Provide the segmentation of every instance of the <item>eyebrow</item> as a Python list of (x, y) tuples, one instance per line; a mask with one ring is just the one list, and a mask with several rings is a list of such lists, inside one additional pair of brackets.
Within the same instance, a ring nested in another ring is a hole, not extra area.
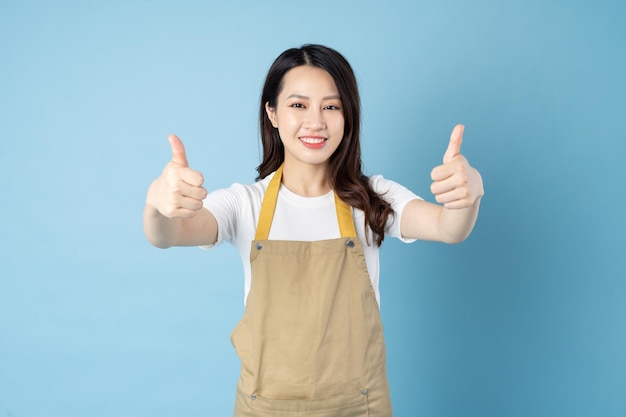
[[(311, 98), (310, 97), (303, 95), (294, 93), (288, 96), (287, 99), (292, 98), (296, 98), (309, 100)], [(322, 100), (340, 99), (342, 98), (338, 95), (333, 95), (331, 96), (323, 97)]]

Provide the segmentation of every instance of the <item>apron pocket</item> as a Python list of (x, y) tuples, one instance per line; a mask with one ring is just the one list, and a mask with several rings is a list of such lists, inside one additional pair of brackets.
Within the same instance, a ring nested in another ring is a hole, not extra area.
[(309, 400), (272, 400), (256, 395), (250, 402), (251, 406), (252, 416), (259, 417), (281, 417), (313, 415), (316, 417), (368, 417), (368, 399), (367, 390), (360, 390), (353, 392), (321, 399)]

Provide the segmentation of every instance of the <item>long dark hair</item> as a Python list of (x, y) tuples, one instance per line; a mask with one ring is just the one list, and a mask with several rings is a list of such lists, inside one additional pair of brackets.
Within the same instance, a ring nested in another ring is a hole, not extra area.
[(328, 72), (333, 79), (339, 92), (342, 103), (344, 122), (344, 135), (340, 144), (329, 160), (330, 178), (331, 186), (337, 195), (350, 206), (363, 210), (365, 214), (365, 226), (370, 228), (374, 233), (376, 244), (380, 246), (384, 238), (384, 227), (389, 215), (393, 215), (392, 206), (371, 188), (368, 177), (362, 173), (360, 141), (360, 102), (356, 78), (350, 65), (342, 55), (333, 49), (320, 45), (308, 44), (298, 48), (292, 48), (285, 51), (276, 59), (269, 69), (262, 92), (260, 103), (260, 127), (263, 150), (263, 160), (257, 168), (258, 174), (257, 180), (264, 178), (278, 168), (284, 162), (284, 148), (279, 136), (278, 129), (274, 128), (266, 113), (266, 102), (272, 108), (276, 107), (277, 98), (282, 88), (283, 77), (292, 68), (305, 65), (320, 68)]

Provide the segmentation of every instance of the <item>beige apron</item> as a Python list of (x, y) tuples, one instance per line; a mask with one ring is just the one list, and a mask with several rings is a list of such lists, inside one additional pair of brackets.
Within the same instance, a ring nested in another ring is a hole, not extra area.
[(335, 195), (341, 238), (311, 242), (268, 240), (282, 176), (281, 166), (269, 183), (263, 202), (256, 234), (251, 249), (252, 282), (243, 318), (232, 333), (231, 340), (242, 363), (236, 398), (234, 417), (280, 417), (299, 416), (332, 417), (391, 417), (392, 413), (386, 370), (385, 346), (379, 310), (368, 273), (362, 247), (355, 230), (350, 207)]

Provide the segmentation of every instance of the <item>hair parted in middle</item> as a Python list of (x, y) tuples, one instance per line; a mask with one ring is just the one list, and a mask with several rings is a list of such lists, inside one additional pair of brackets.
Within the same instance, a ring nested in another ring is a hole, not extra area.
[(263, 151), (263, 160), (257, 168), (258, 174), (257, 180), (264, 178), (280, 167), (284, 160), (284, 148), (278, 132), (269, 119), (266, 110), (266, 103), (272, 108), (276, 108), (277, 98), (281, 91), (284, 75), (290, 70), (299, 66), (307, 66), (316, 67), (327, 71), (334, 81), (341, 99), (344, 119), (344, 135), (338, 147), (329, 160), (329, 174), (331, 186), (337, 195), (350, 206), (363, 210), (365, 214), (365, 226), (370, 228), (374, 234), (377, 246), (380, 246), (384, 238), (384, 228), (389, 215), (394, 215), (391, 205), (372, 189), (369, 183), (369, 178), (362, 173), (362, 167), (360, 143), (360, 101), (356, 77), (348, 61), (336, 50), (322, 45), (306, 44), (299, 48), (288, 49), (278, 56), (271, 66), (266, 77), (260, 100), (260, 128)]

